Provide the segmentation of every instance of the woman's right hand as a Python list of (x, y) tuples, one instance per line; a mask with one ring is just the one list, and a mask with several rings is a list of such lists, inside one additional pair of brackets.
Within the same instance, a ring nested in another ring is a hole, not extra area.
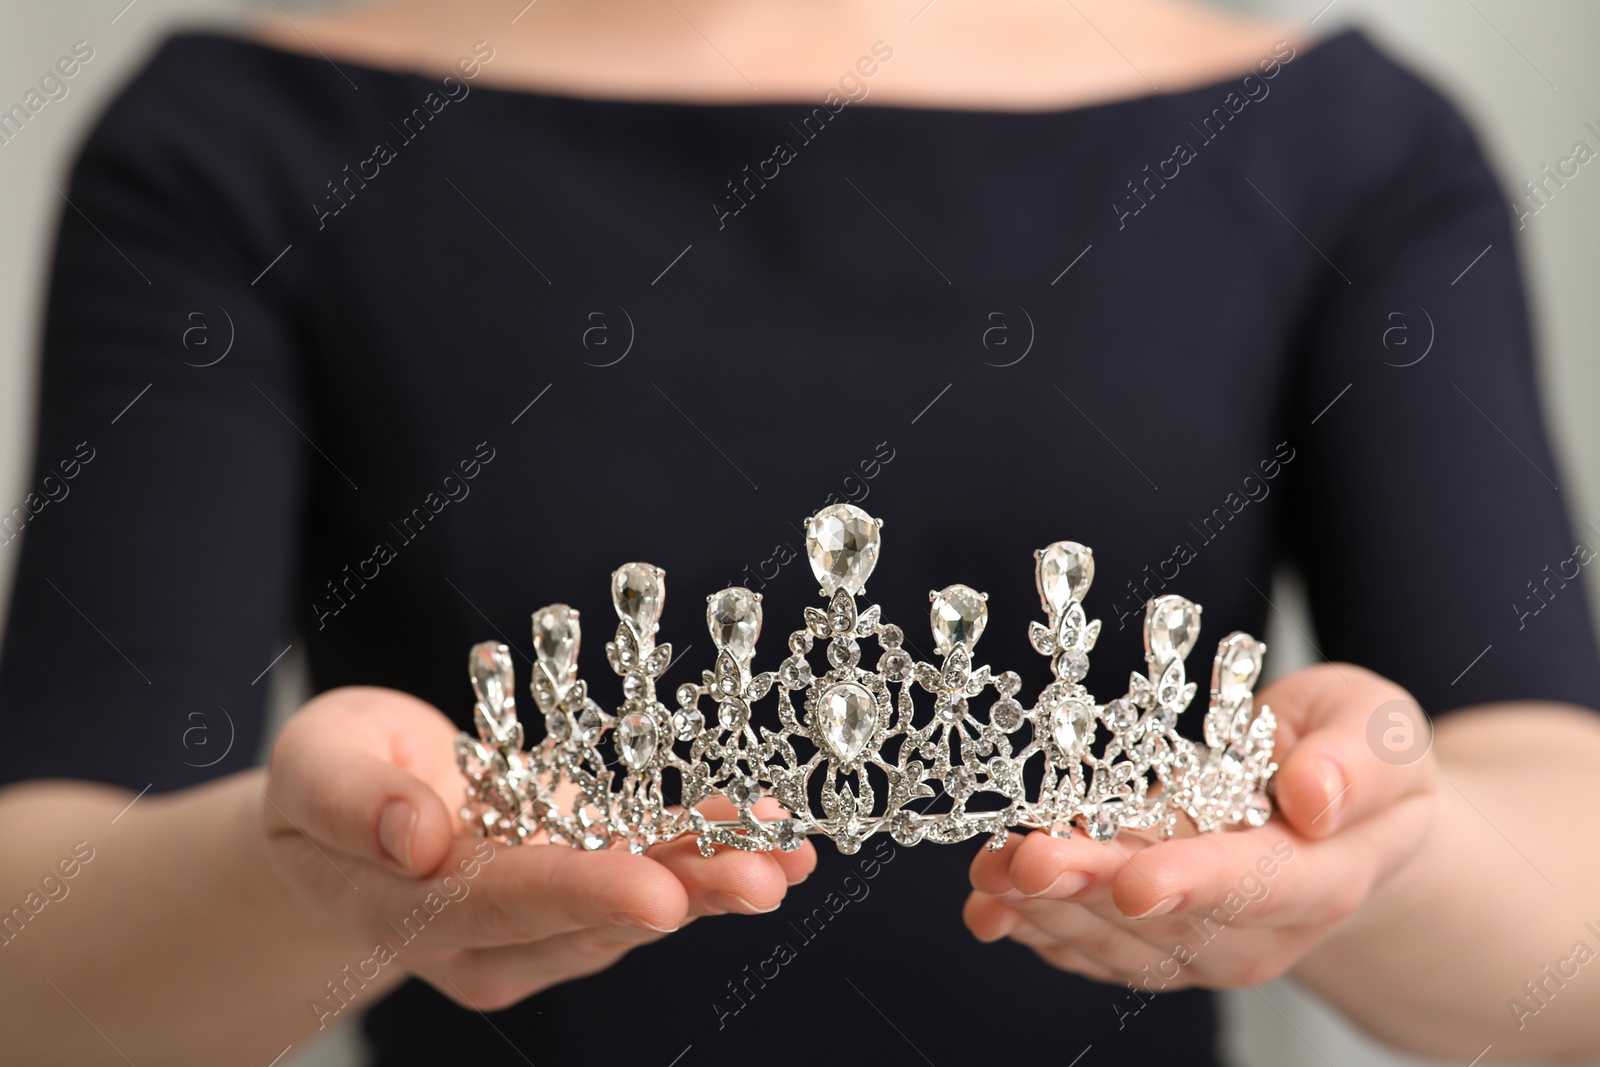
[(620, 850), (586, 852), (550, 844), (503, 845), (467, 835), (457, 815), (465, 792), (453, 753), (457, 728), (434, 707), (400, 692), (374, 688), (345, 688), (320, 695), (292, 717), (274, 746), (262, 813), (273, 864), (295, 896), (348, 931), (374, 969), (393, 960), (459, 1003), (481, 1010), (503, 1008), (549, 986), (604, 969), (628, 951), (703, 915), (768, 912), (816, 866), (810, 843), (792, 854), (725, 851), (702, 858), (692, 837), (658, 846), (642, 857)]

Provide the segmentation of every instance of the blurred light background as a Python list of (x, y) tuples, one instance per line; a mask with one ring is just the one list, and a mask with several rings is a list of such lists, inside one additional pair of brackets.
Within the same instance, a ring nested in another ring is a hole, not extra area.
[[(82, 0), (69, 4), (8, 2), (0, 12), (0, 101), (8, 105), (80, 39), (92, 45), (96, 57), (71, 81), (68, 97), (48, 104), (16, 139), (0, 146), (0, 330), (0, 511), (23, 499), (28, 489), (38, 329), (50, 241), (65, 203), (49, 183), (61, 187), (77, 146), (112, 95), (174, 25), (227, 25), (249, 17), (279, 17), (330, 5), (300, 0)], [(1583, 123), (1600, 123), (1600, 5), (1593, 0), (1413, 0), (1388, 4), (1366, 0), (1231, 0), (1231, 8), (1309, 21), (1323, 34), (1357, 23), (1444, 90), (1473, 120), (1510, 198), (1581, 139), (1596, 141)], [(1576, 524), (1600, 520), (1600, 425), (1593, 410), (1600, 397), (1600, 361), (1594, 357), (1600, 330), (1600, 181), (1580, 174), (1518, 234), (1535, 316), (1545, 402), (1557, 448), (1564, 461), (1561, 492)], [(1423, 1062), (1390, 1054), (1350, 1028), (1287, 980), (1226, 996), (1226, 1044), (1239, 1067), (1404, 1067)], [(347, 1027), (315, 1047), (295, 1050), (280, 1067), (352, 1067), (363, 1062), (357, 1036)], [(1267, 636), (1279, 673), (1311, 661), (1311, 651), (1296, 629), (1279, 624)], [(1283, 574), (1273, 598), (1309, 633), (1297, 582)], [(16, 548), (0, 553), (0, 597), (9, 592)], [(280, 708), (294, 706), (296, 692), (279, 692)], [(1600, 592), (1590, 583), (1590, 600), (1600, 611)]]

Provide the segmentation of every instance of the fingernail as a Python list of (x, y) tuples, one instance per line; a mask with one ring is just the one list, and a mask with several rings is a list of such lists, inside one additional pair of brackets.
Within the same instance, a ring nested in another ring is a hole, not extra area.
[(413, 833), (417, 820), (417, 810), (407, 802), (399, 799), (389, 801), (382, 810), (378, 830), (380, 844), (388, 855), (408, 871), (411, 867), (411, 848)]
[(680, 927), (662, 927), (651, 924), (640, 917), (624, 913), (615, 913), (610, 916), (611, 922), (617, 925), (629, 926), (656, 933), (669, 933), (674, 932)]
[(1334, 830), (1340, 821), (1343, 797), (1348, 788), (1341, 768), (1331, 760), (1323, 760), (1319, 762), (1318, 775), (1323, 787), (1324, 794), (1322, 811), (1313, 820), (1313, 824), (1322, 823), (1328, 833)]
[(1036, 897), (1066, 898), (1084, 889), (1089, 884), (1089, 876), (1083, 872), (1070, 870), (1062, 873), (1049, 887), (1039, 893), (1030, 895)]
[(1144, 913), (1134, 916), (1135, 919), (1145, 919), (1152, 918), (1167, 914), (1175, 909), (1181, 901), (1181, 894), (1163, 899), (1154, 905)]
[(713, 892), (706, 897), (709, 904), (723, 913), (756, 914), (765, 914), (776, 910), (779, 904), (775, 903), (767, 908), (760, 908), (744, 898), (735, 894), (720, 892)]

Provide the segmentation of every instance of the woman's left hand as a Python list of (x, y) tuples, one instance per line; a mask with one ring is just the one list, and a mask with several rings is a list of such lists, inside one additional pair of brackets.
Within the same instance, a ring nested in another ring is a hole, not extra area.
[[(981, 851), (971, 866), (973, 892), (965, 907), (964, 921), (981, 941), (1012, 938), (1062, 969), (1150, 994), (1190, 986), (1238, 988), (1265, 982), (1288, 971), (1340, 923), (1379, 904), (1373, 894), (1419, 851), (1431, 825), (1439, 776), (1425, 724), (1409, 694), (1387, 679), (1349, 664), (1323, 664), (1283, 677), (1257, 695), (1277, 715), (1279, 756), (1274, 818), (1264, 827), (1154, 841), (1130, 833), (1100, 844), (1077, 832), (1065, 840), (1040, 832), (1013, 836), (1002, 851)], [(1409, 704), (1413, 732), (1390, 713), (1404, 712)], [(1369, 744), (1369, 721), (1380, 721)]]

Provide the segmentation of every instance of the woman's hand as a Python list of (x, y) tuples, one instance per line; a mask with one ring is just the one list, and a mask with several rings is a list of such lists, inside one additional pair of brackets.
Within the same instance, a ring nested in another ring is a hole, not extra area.
[(1106, 844), (1078, 835), (1061, 840), (1042, 833), (1014, 836), (1001, 852), (980, 852), (970, 870), (975, 890), (965, 908), (965, 923), (981, 941), (1011, 937), (1057, 966), (1107, 983), (1129, 983), (1142, 995), (1194, 985), (1236, 989), (1283, 975), (1340, 923), (1375, 905), (1374, 892), (1419, 852), (1433, 819), (1438, 773), (1420, 714), (1412, 718), (1422, 731), (1406, 751), (1380, 759), (1369, 742), (1369, 722), (1377, 713), (1383, 730), (1404, 728), (1387, 713), (1417, 708), (1402, 688), (1370, 672), (1347, 664), (1323, 664), (1280, 679), (1257, 696), (1278, 716), (1279, 760), (1275, 817), (1263, 828), (1182, 837), (1159, 843), (1125, 834)]
[(512, 847), (466, 836), (456, 816), (465, 792), (453, 755), (456, 727), (436, 709), (407, 695), (382, 689), (348, 688), (321, 695), (293, 717), (275, 745), (261, 811), (274, 865), (298, 898), (351, 933), (351, 970), (369, 980), (400, 967), (424, 979), (458, 1003), (485, 1010), (505, 1007), (551, 985), (603, 969), (630, 951), (702, 915), (769, 912), (816, 864), (810, 844), (789, 855), (721, 851), (710, 859), (700, 856), (692, 838), (661, 845), (642, 857), (619, 850), (583, 852), (564, 846), (533, 844)]

